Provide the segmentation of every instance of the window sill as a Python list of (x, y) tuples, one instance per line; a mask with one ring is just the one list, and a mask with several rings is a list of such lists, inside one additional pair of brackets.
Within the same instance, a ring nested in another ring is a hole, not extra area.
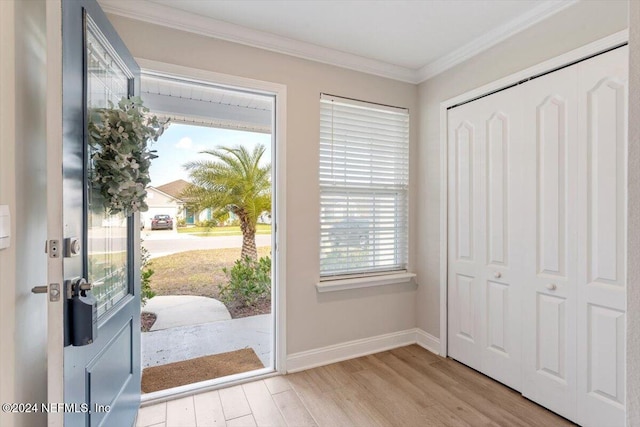
[(343, 279), (319, 281), (316, 285), (317, 291), (321, 293), (354, 289), (381, 286), (391, 284), (398, 284), (410, 282), (417, 274), (412, 273), (396, 273), (392, 274), (389, 274)]

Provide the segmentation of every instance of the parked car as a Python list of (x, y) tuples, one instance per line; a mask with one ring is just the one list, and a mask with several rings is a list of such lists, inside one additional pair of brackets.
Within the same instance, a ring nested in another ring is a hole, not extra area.
[(373, 233), (371, 221), (367, 219), (353, 218), (346, 218), (331, 225), (326, 232), (328, 240), (335, 246), (343, 246), (365, 248), (372, 242)]
[(173, 222), (172, 218), (168, 215), (164, 215), (160, 214), (154, 216), (151, 222), (151, 230), (168, 229), (170, 230), (173, 229)]

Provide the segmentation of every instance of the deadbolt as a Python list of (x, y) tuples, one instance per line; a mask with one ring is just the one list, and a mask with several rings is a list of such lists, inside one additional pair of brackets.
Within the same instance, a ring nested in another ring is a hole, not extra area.
[(59, 301), (60, 297), (60, 285), (56, 283), (53, 283), (48, 286), (36, 286), (32, 288), (31, 292), (35, 294), (44, 294), (49, 293), (49, 298), (51, 302), (55, 302)]
[(65, 257), (69, 258), (70, 257), (74, 257), (80, 254), (81, 250), (81, 246), (80, 239), (76, 237), (64, 238), (64, 245)]

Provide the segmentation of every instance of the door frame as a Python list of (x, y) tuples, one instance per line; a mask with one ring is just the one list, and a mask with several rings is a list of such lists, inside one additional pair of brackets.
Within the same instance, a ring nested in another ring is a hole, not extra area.
[(448, 243), (449, 239), (448, 212), (448, 108), (472, 101), (518, 84), (538, 76), (548, 73), (622, 45), (629, 41), (629, 30), (623, 30), (533, 66), (444, 101), (440, 103), (440, 228), (440, 268), (439, 272), (440, 308), (440, 355), (447, 358), (448, 324)]
[[(46, 1), (47, 71), (46, 102), (47, 168), (46, 173), (47, 181), (47, 240), (55, 240), (62, 241), (63, 221), (62, 201), (63, 197), (63, 176), (61, 172), (63, 160), (63, 143), (62, 76), (63, 59), (61, 53), (63, 49), (62, 42), (62, 0)], [(63, 317), (64, 303), (48, 303), (47, 324), (49, 340), (47, 344), (47, 402), (64, 402), (64, 369), (55, 370), (48, 368), (55, 365), (62, 367), (64, 359), (64, 324)], [(55, 258), (47, 257), (47, 278), (50, 283), (64, 284), (63, 269), (63, 257)], [(48, 427), (64, 427), (64, 412), (48, 413)]]
[[(276, 374), (285, 374), (287, 354), (286, 349), (286, 196), (286, 113), (287, 85), (242, 77), (151, 60), (135, 57), (140, 67), (142, 76), (146, 73), (155, 74), (230, 88), (243, 89), (274, 96), (275, 100), (275, 118), (273, 131), (272, 162), (275, 166), (272, 187), (274, 191), (272, 221), (272, 254), (275, 281), (273, 302), (274, 310), (274, 357)], [(177, 392), (143, 400), (142, 406), (210, 390), (220, 388), (220, 384)], [(226, 387), (232, 385), (255, 380), (256, 377), (233, 379), (223, 385)]]

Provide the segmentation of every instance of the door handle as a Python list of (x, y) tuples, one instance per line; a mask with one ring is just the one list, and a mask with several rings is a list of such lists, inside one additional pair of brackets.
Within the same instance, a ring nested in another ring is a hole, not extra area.
[(546, 289), (551, 290), (549, 291), (553, 291), (557, 289), (557, 285), (552, 283), (550, 283), (546, 285)]

